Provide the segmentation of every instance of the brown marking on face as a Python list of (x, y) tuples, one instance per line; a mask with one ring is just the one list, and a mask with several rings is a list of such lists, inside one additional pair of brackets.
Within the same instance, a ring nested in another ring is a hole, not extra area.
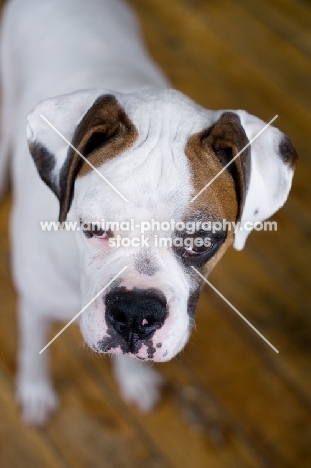
[(219, 261), (233, 242), (234, 238), (234, 232), (232, 231), (228, 231), (228, 234), (226, 239), (219, 249), (208, 262), (204, 265), (202, 270), (204, 275), (208, 276)]
[[(77, 127), (72, 142), (73, 146), (96, 168), (118, 155), (127, 150), (133, 145), (138, 135), (138, 131), (127, 115), (124, 110), (113, 95), (105, 95), (98, 98), (85, 115)], [(60, 180), (61, 189), (60, 208), (60, 222), (65, 220), (72, 201), (74, 189), (74, 184), (76, 177), (83, 177), (93, 170), (91, 166), (85, 162), (77, 152), (69, 147), (67, 158), (61, 171)]]
[[(212, 179), (220, 172), (220, 170), (249, 142), (237, 115), (226, 111), (213, 126), (191, 136), (188, 141), (185, 151), (190, 163), (193, 183), (193, 197)], [(206, 220), (213, 221), (227, 221), (232, 222), (239, 219), (242, 211), (250, 175), (250, 158), (249, 147), (208, 187), (189, 207), (186, 215), (192, 218), (196, 218), (196, 213), (200, 213), (202, 219), (202, 213), (206, 213)], [(207, 263), (204, 267), (206, 273), (210, 272), (233, 241), (234, 232), (230, 230), (225, 241), (217, 252)]]

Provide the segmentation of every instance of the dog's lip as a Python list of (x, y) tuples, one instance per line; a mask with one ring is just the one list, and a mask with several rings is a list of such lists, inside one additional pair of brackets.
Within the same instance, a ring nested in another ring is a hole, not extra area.
[(147, 360), (149, 359), (144, 357), (137, 355), (139, 354), (135, 354), (130, 352), (131, 353), (124, 353), (126, 354), (130, 357), (135, 359), (142, 360)]
[[(165, 362), (166, 360), (166, 355), (163, 359), (163, 354), (160, 354), (154, 353), (154, 357), (152, 358), (150, 358), (146, 356), (139, 356), (138, 354), (128, 353), (124, 353), (124, 355), (126, 355), (134, 359), (136, 359), (140, 361), (157, 362)], [(172, 359), (169, 356), (168, 360)]]

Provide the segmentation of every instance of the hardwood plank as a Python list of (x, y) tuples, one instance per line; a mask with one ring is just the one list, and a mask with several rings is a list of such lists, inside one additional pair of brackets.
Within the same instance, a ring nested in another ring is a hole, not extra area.
[[(235, 2), (223, 1), (219, 3), (183, 0), (186, 5), (193, 10), (205, 28), (212, 31), (230, 46), (234, 52), (242, 56), (244, 61), (255, 66), (264, 71), (267, 78), (272, 82), (277, 82), (278, 87), (282, 88), (286, 93), (291, 94), (295, 90), (294, 98), (304, 106), (311, 98), (311, 92), (309, 80), (311, 69), (310, 59), (290, 42), (279, 36), (277, 28), (272, 27), (267, 22), (262, 20), (260, 13), (264, 12), (265, 18), (274, 13), (277, 17), (279, 12), (274, 4), (260, 1), (260, 5), (254, 6), (257, 2)], [(301, 33), (301, 27), (297, 26), (292, 35), (296, 36)], [(207, 33), (202, 31), (202, 35)], [(310, 40), (311, 35), (309, 31)]]
[(18, 467), (22, 468), (47, 467), (52, 467), (67, 468), (68, 466), (61, 455), (55, 449), (43, 432), (41, 433), (33, 429), (29, 429), (25, 427), (20, 418), (14, 398), (14, 391), (11, 380), (7, 376), (0, 364), (0, 395), (1, 407), (0, 430), (0, 464), (1, 468), (7, 468)]
[[(233, 37), (238, 37), (238, 29), (234, 29), (228, 38), (223, 33), (231, 22), (225, 18), (215, 31), (213, 25), (217, 18), (197, 13), (189, 15), (189, 11), (183, 3), (173, 0), (168, 5), (156, 0), (149, 0), (148, 4), (140, 0), (132, 0), (131, 4), (138, 5), (141, 13), (145, 12), (144, 20), (148, 22), (148, 30), (153, 29), (153, 35), (157, 35), (158, 27), (162, 37), (164, 28), (174, 38), (176, 46), (183, 55), (191, 58), (192, 63), (198, 75), (209, 76), (215, 76), (215, 87), (210, 94), (212, 94), (221, 86), (226, 99), (221, 99), (217, 108), (228, 108), (226, 94), (230, 94), (235, 97), (236, 106), (246, 109), (266, 119), (277, 113), (281, 114), (286, 118), (292, 119), (293, 113), (300, 124), (300, 131), (305, 133), (310, 126), (311, 116), (305, 100), (302, 105), (297, 102), (297, 98), (286, 92), (279, 84), (269, 79), (265, 71), (258, 64), (245, 60), (239, 47), (233, 48)], [(203, 94), (201, 87), (192, 97), (210, 108), (208, 88)], [(166, 51), (152, 49), (161, 65), (161, 58)], [(176, 74), (175, 86), (179, 87), (178, 74)], [(226, 17), (230, 17), (232, 12), (229, 8)], [(148, 15), (151, 9), (153, 15)], [(226, 16), (219, 14), (219, 18)], [(248, 39), (246, 34), (244, 40)]]
[[(193, 342), (193, 346), (189, 346), (184, 354), (185, 360), (197, 373), (201, 380), (213, 390), (234, 416), (238, 417), (241, 423), (257, 441), (260, 446), (270, 454), (272, 466), (309, 466), (311, 459), (310, 441), (311, 433), (311, 422), (310, 413), (305, 407), (278, 377), (270, 369), (266, 369), (255, 351), (246, 344), (239, 341), (239, 346), (234, 345), (239, 338), (239, 332), (232, 329), (228, 321), (216, 312), (224, 306), (220, 299), (212, 297), (211, 292), (207, 298), (203, 296), (199, 309), (197, 319), (197, 327), (198, 331)], [(204, 359), (197, 359), (197, 356), (204, 356)]]
[(252, 249), (252, 255), (228, 253), (226, 259), (211, 275), (210, 280), (241, 312), (245, 314), (248, 318), (280, 351), (280, 356), (275, 356), (265, 344), (236, 318), (231, 317), (235, 314), (230, 309), (226, 310), (226, 319), (234, 321), (236, 328), (241, 328), (249, 341), (256, 344), (257, 352), (270, 363), (276, 373), (280, 373), (280, 379), (291, 383), (298, 395), (304, 394), (304, 400), (309, 408), (311, 408), (310, 390), (310, 376), (308, 370), (310, 366), (307, 352), (310, 346), (310, 320), (304, 312), (294, 293), (288, 288), (289, 295), (278, 282), (274, 282), (269, 274), (277, 275), (271, 264), (262, 266), (262, 251), (256, 257)]
[[(197, 411), (201, 415), (200, 420), (197, 416), (195, 421), (189, 419), (189, 412), (193, 411), (193, 407), (184, 396), (187, 390), (198, 392), (195, 388), (191, 387), (191, 376), (185, 374), (180, 366), (176, 366), (174, 362), (157, 366), (158, 370), (165, 374), (169, 388), (158, 408), (152, 413), (145, 415), (130, 406), (126, 405), (120, 400), (115, 382), (110, 372), (107, 372), (106, 359), (102, 367), (103, 359), (92, 359), (84, 352), (79, 352), (78, 360), (89, 375), (105, 393), (109, 395), (110, 402), (122, 411), (123, 416), (129, 415), (140, 427), (142, 432), (173, 466), (181, 466), (185, 467), (202, 466), (209, 464), (214, 467), (218, 467), (262, 466), (260, 459), (265, 460), (265, 454), (253, 453), (255, 444), (251, 440), (247, 445), (240, 434), (236, 431), (234, 422), (229, 423), (225, 411), (211, 406), (211, 402), (201, 391), (201, 401), (197, 401)], [(71, 336), (67, 339), (72, 351), (76, 353), (77, 340)], [(227, 439), (224, 441), (223, 426), (227, 432)], [(188, 420), (184, 418), (187, 412)]]
[(239, 0), (239, 3), (244, 5), (242, 6), (252, 12), (254, 16), (260, 17), (260, 20), (289, 43), (293, 44), (297, 49), (302, 51), (307, 56), (311, 56), (311, 37), (310, 33), (311, 15), (310, 6), (301, 1), (283, 0), (275, 0), (273, 3), (266, 0), (257, 0), (252, 2), (248, 2), (244, 0)]

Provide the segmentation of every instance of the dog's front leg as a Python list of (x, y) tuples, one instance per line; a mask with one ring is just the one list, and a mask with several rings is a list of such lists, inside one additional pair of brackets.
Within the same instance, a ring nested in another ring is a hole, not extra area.
[(36, 314), (34, 308), (22, 301), (20, 305), (19, 315), (20, 341), (18, 359), (17, 392), (17, 397), (22, 409), (23, 417), (26, 423), (34, 425), (41, 425), (46, 421), (50, 414), (57, 406), (57, 398), (50, 380), (48, 365), (48, 349), (41, 354), (38, 353), (45, 345), (47, 336), (48, 322), (47, 318)]
[(142, 411), (147, 412), (153, 409), (159, 401), (160, 395), (160, 388), (163, 382), (161, 375), (150, 366), (150, 364), (133, 359), (125, 355), (120, 355), (116, 356), (113, 356), (113, 368), (115, 377), (119, 385), (122, 396), (127, 401), (134, 404)]

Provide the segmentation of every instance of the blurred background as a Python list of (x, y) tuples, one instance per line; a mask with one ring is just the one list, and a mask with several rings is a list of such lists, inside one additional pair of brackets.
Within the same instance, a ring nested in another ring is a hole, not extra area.
[[(54, 380), (63, 405), (47, 426), (39, 430), (26, 427), (20, 419), (14, 396), (15, 359), (17, 346), (16, 297), (10, 276), (10, 252), (7, 229), (11, 200), (9, 194), (0, 207), (0, 468), (73, 467), (209, 468), (290, 467), (311, 467), (311, 291), (310, 272), (311, 252), (310, 183), (311, 169), (310, 146), (311, 122), (311, 3), (306, 0), (168, 0), (128, 0), (138, 15), (149, 51), (175, 87), (209, 109), (245, 109), (266, 121), (278, 114), (276, 126), (291, 137), (300, 157), (291, 194), (285, 206), (274, 218), (278, 223), (278, 232), (253, 232), (242, 252), (229, 251), (210, 276), (210, 280), (281, 352), (277, 355), (206, 285), (197, 312), (197, 326), (185, 351), (171, 362), (156, 366), (165, 377), (166, 385), (162, 401), (156, 411), (146, 416), (122, 401), (110, 372), (109, 359), (93, 355), (83, 344), (77, 326), (73, 325), (51, 346)], [(59, 323), (53, 331), (61, 329)]]

